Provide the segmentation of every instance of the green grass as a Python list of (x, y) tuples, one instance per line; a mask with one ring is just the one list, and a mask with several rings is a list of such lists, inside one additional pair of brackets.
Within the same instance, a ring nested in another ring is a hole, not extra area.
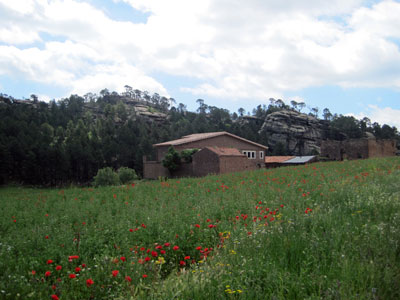
[[(0, 299), (51, 299), (51, 294), (63, 299), (350, 299), (400, 299), (400, 158), (387, 158), (316, 164), (207, 177), (203, 178), (145, 182), (119, 187), (99, 188), (39, 189), (10, 187), (0, 188)], [(95, 283), (87, 287), (87, 279), (92, 279)], [(51, 271), (51, 276), (45, 277), (45, 271)], [(73, 254), (80, 258), (68, 260)], [(76, 278), (69, 278), (70, 274), (76, 274)], [(112, 271), (120, 271), (114, 277)]]

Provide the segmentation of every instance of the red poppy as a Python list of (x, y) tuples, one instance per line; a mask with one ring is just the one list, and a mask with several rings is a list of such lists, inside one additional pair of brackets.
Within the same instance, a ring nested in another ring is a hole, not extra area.
[(72, 278), (76, 278), (76, 274), (69, 274), (69, 278), (74, 279)]
[(162, 254), (165, 254), (167, 252), (164, 250), (160, 250), (161, 255)]
[(120, 256), (120, 260), (124, 262), (126, 261), (126, 258), (122, 256), (121, 258)]
[(49, 277), (51, 274), (51, 272), (50, 271), (46, 271), (45, 273), (45, 277)]
[(87, 279), (86, 283), (87, 287), (89, 287), (94, 284), (94, 281), (91, 279)]
[(177, 251), (179, 248), (179, 246), (174, 246), (173, 249), (175, 251)]
[(200, 228), (200, 225), (199, 224), (195, 224), (195, 227)]
[(146, 228), (146, 225), (145, 224), (141, 224), (141, 227)]
[(81, 269), (80, 267), (76, 267), (75, 270), (76, 273), (78, 273), (82, 270)]
[(185, 266), (186, 265), (185, 261), (180, 261), (180, 266)]
[(54, 286), (56, 285), (52, 285), (51, 289), (52, 288), (54, 290), (58, 287)]
[(170, 242), (169, 244), (168, 242), (164, 244), (165, 247), (169, 247), (170, 246)]
[(70, 261), (74, 260), (72, 259), (77, 259), (80, 257), (77, 255), (71, 255), (73, 256), (69, 256), (68, 259)]
[(155, 251), (151, 251), (151, 255), (154, 257), (157, 257), (158, 255), (159, 254)]
[(59, 300), (59, 298), (56, 294), (52, 294), (54, 295), (51, 295), (51, 299), (54, 300)]
[(84, 268), (86, 267), (86, 264), (83, 264), (81, 265), (83, 269)]
[(46, 234), (45, 239), (49, 239), (49, 236), (47, 235)]
[(125, 276), (125, 280), (129, 282), (133, 281), (132, 280), (130, 276)]
[(35, 275), (36, 273), (35, 269), (34, 271), (33, 269), (31, 272), (32, 275)]
[(151, 260), (151, 258), (149, 257), (145, 257), (145, 261), (147, 262)]
[(183, 259), (188, 260), (190, 259), (190, 256), (184, 256), (186, 257)]
[(141, 247), (140, 250), (140, 251), (144, 251), (145, 249), (145, 247)]
[(160, 245), (158, 245), (154, 248), (157, 249), (162, 249), (162, 246)]
[(117, 270), (113, 270), (112, 272), (112, 276), (115, 277), (118, 275), (119, 271)]
[(200, 246), (196, 247), (196, 250), (201, 250), (202, 248), (203, 247)]
[(62, 266), (58, 265), (57, 267), (56, 265), (56, 270), (59, 271), (62, 269)]
[(149, 276), (145, 274), (144, 275), (143, 273), (142, 278), (147, 278)]
[(132, 227), (131, 229), (129, 229), (130, 232), (134, 232), (133, 231)]

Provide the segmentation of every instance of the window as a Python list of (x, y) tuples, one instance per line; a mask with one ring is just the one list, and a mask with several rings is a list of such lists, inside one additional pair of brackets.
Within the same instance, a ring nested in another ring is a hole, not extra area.
[(246, 155), (249, 159), (255, 159), (256, 157), (256, 151), (253, 151), (245, 150), (241, 152)]
[(262, 159), (264, 158), (264, 151), (260, 151), (259, 154), (259, 158)]

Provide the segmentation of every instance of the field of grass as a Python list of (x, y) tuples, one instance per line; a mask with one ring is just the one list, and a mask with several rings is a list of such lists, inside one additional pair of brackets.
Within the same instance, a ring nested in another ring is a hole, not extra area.
[(0, 188), (0, 299), (306, 299), (400, 299), (400, 158), (389, 158), (315, 164), (191, 179), (142, 182), (119, 187), (97, 188), (41, 189), (6, 187)]

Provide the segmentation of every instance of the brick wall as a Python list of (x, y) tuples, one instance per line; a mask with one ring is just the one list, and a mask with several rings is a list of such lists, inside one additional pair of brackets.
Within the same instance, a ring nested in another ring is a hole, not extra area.
[(160, 177), (170, 177), (170, 173), (168, 169), (163, 166), (161, 162), (151, 161), (144, 161), (143, 164), (143, 177), (146, 179), (156, 179)]
[(194, 176), (205, 176), (209, 174), (217, 174), (220, 172), (219, 165), (219, 158), (217, 154), (207, 149), (203, 149), (203, 150), (198, 152), (193, 155), (193, 172)]
[(246, 157), (234, 156), (224, 156), (220, 157), (220, 172), (221, 174), (226, 173), (241, 172), (242, 171), (249, 170), (253, 170), (261, 167), (262, 165), (258, 166)]

